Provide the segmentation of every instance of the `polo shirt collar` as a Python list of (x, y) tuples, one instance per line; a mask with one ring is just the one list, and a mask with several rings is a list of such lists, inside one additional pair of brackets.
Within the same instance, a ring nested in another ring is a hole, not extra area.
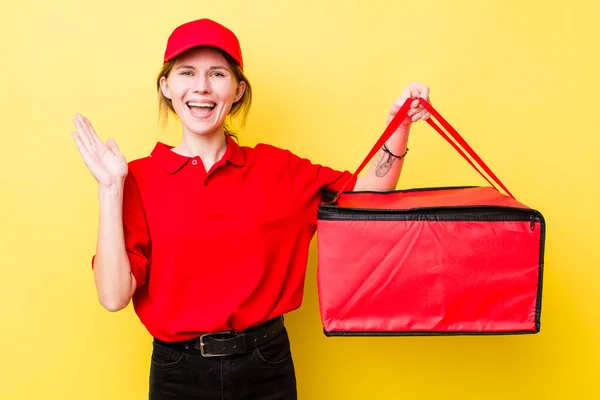
[[(172, 151), (173, 146), (158, 142), (151, 153), (151, 157), (156, 160), (163, 169), (172, 174), (181, 169), (189, 161), (194, 157), (189, 157), (178, 154)], [(227, 144), (226, 151), (222, 158), (218, 163), (223, 162), (228, 162), (239, 167), (245, 165), (245, 158), (243, 153), (236, 141), (232, 139), (230, 135), (226, 133), (226, 142)]]

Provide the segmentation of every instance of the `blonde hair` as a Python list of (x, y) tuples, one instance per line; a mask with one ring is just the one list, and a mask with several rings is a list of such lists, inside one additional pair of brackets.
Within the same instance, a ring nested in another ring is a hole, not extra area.
[[(226, 53), (218, 49), (215, 49), (226, 59), (233, 73), (237, 83), (244, 82), (246, 87), (242, 97), (236, 102), (232, 106), (225, 121), (224, 129), (228, 134), (232, 134), (232, 130), (230, 124), (232, 119), (239, 114), (241, 115), (241, 123), (244, 127), (252, 102), (252, 91), (250, 83), (243, 71), (234, 59)], [(176, 115), (171, 99), (166, 98), (161, 89), (161, 78), (164, 77), (167, 79), (175, 64), (178, 57), (170, 60), (164, 64), (159, 73), (157, 79), (157, 86), (159, 109), (159, 123), (162, 122), (163, 126), (167, 123), (169, 111)]]

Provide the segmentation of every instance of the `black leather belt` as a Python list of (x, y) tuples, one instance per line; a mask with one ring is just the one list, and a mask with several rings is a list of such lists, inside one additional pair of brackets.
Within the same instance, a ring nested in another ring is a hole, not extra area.
[(216, 357), (247, 353), (277, 337), (284, 329), (283, 317), (278, 317), (260, 325), (241, 332), (232, 332), (228, 331), (220, 332), (208, 333), (196, 338), (184, 341), (176, 342), (165, 342), (155, 338), (154, 341), (166, 347), (192, 349), (199, 350), (204, 357)]

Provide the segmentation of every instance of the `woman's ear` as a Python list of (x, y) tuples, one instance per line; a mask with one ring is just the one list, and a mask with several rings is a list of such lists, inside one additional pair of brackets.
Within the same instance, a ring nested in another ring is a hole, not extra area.
[(238, 85), (238, 87), (236, 91), (236, 95), (234, 99), (234, 103), (240, 100), (242, 97), (245, 91), (246, 87), (246, 82), (244, 81), (240, 81)]
[(171, 93), (167, 83), (167, 80), (165, 76), (162, 76), (160, 79), (160, 84), (161, 90), (163, 94), (167, 99), (172, 100), (171, 95)]

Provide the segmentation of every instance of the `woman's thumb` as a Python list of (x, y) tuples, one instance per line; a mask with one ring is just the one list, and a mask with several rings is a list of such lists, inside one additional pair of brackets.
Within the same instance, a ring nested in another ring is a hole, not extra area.
[(112, 139), (108, 139), (107, 142), (107, 146), (112, 152), (116, 154), (120, 154), (120, 151), (118, 146), (114, 140)]

